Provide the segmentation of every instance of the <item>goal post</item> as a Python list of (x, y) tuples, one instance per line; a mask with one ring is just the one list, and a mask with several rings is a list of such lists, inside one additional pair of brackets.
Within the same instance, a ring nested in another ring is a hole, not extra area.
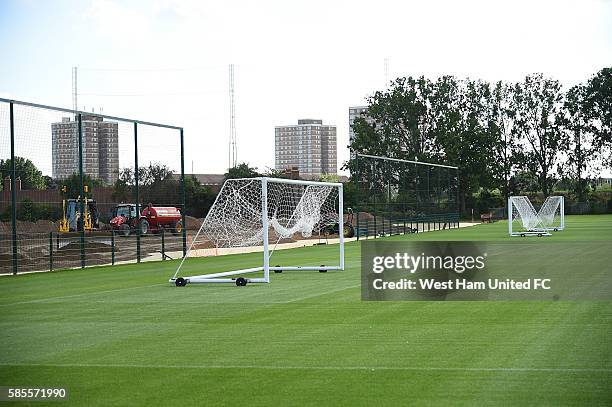
[(537, 212), (527, 196), (512, 196), (508, 198), (508, 231), (510, 236), (551, 236), (550, 231), (558, 231), (565, 229), (564, 208), (564, 196), (549, 196)]
[[(233, 283), (244, 286), (247, 282), (260, 283), (270, 283), (270, 271), (279, 272), (287, 270), (344, 270), (344, 246), (343, 187), (341, 183), (333, 183), (259, 177), (226, 180), (174, 274), (169, 281), (179, 286), (189, 283)], [(270, 259), (279, 244), (296, 242), (305, 239), (315, 239), (325, 234), (326, 238), (338, 234), (338, 264), (324, 265), (306, 264), (270, 266)], [(263, 258), (260, 266), (196, 275), (183, 275), (182, 271), (188, 258), (215, 254), (220, 249), (239, 250), (243, 248), (252, 251), (262, 250)], [(239, 276), (258, 272), (260, 276), (248, 278)]]

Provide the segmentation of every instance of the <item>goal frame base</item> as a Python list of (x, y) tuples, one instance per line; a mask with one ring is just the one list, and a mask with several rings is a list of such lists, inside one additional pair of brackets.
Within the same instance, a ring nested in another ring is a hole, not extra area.
[[(264, 267), (251, 268), (201, 275), (188, 276), (182, 277), (189, 283), (230, 283), (235, 282), (236, 278), (226, 278), (232, 276), (238, 276), (251, 273), (261, 272), (265, 271)], [(344, 270), (339, 266), (275, 266), (267, 268), (270, 271), (297, 271), (301, 270), (312, 271), (342, 271)], [(247, 278), (248, 283), (269, 283), (270, 281), (269, 273), (266, 273), (268, 277), (254, 278)], [(177, 278), (170, 278), (168, 283), (175, 283)]]
[(510, 235), (512, 237), (516, 237), (535, 236), (539, 236), (543, 237), (552, 236), (552, 235), (548, 230), (544, 229), (540, 231), (533, 230), (518, 232), (513, 231)]

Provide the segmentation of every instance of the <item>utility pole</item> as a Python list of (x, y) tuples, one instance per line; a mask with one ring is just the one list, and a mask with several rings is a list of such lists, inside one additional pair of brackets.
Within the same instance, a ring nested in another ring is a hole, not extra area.
[(229, 68), (229, 90), (230, 112), (230, 129), (228, 155), (228, 168), (234, 168), (237, 164), (237, 144), (236, 137), (235, 114), (235, 105), (234, 82), (234, 65), (230, 63)]

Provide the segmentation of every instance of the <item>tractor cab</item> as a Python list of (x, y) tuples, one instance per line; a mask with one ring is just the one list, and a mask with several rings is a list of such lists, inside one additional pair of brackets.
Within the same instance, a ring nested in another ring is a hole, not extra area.
[(117, 230), (121, 232), (125, 235), (129, 235), (130, 231), (134, 226), (137, 222), (139, 218), (139, 214), (137, 212), (135, 204), (120, 204), (113, 208), (111, 217), (110, 224), (113, 230)]
[(118, 217), (122, 217), (129, 221), (130, 220), (137, 217), (136, 206), (137, 205), (131, 204), (121, 204), (123, 205), (119, 205), (114, 208), (112, 214), (112, 218)]

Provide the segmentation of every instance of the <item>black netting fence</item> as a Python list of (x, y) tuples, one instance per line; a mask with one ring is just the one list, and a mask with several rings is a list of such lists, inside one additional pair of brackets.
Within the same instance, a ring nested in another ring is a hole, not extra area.
[(0, 99), (0, 273), (17, 273), (176, 258), (181, 258), (186, 247), (187, 229), (197, 227), (197, 222), (188, 222), (185, 208), (183, 130), (179, 127), (9, 100)]
[(459, 226), (459, 210), (458, 199), (459, 177), (457, 167), (439, 164), (418, 162), (358, 154), (356, 158), (356, 173), (352, 176), (357, 185), (356, 205), (354, 212), (357, 238), (364, 238), (454, 228)]

